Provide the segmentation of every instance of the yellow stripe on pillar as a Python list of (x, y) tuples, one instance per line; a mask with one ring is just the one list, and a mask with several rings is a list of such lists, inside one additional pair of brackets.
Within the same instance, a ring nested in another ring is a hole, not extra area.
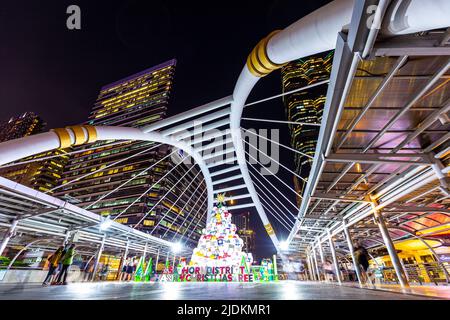
[(97, 132), (94, 126), (88, 125), (84, 125), (83, 127), (87, 130), (88, 134), (88, 136), (87, 143), (91, 143), (96, 141), (97, 139)]
[(249, 55), (247, 59), (247, 66), (249, 70), (254, 76), (259, 77), (263, 77), (267, 75), (273, 71), (280, 68), (286, 64), (277, 64), (271, 61), (268, 56), (267, 51), (267, 45), (270, 40), (272, 36), (273, 36), (280, 31), (278, 30), (271, 33), (266, 37), (259, 42)]
[(273, 235), (275, 234), (273, 229), (270, 223), (269, 223), (265, 225), (264, 226), (269, 236)]
[(72, 130), (72, 131), (74, 134), (75, 138), (75, 142), (74, 144), (75, 146), (80, 145), (86, 142), (87, 140), (87, 136), (81, 126), (69, 126), (68, 129)]
[(64, 128), (57, 128), (51, 130), (56, 133), (59, 139), (60, 143), (59, 149), (60, 148), (65, 148), (70, 147), (72, 143), (71, 140), (70, 135), (66, 129)]

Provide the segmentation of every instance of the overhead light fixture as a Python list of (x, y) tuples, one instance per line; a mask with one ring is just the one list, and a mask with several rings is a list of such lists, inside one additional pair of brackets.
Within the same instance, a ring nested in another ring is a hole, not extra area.
[(109, 215), (107, 218), (103, 220), (103, 221), (100, 225), (100, 230), (104, 231), (108, 229), (112, 224), (112, 222), (109, 217)]
[(289, 243), (287, 241), (284, 241), (280, 242), (280, 249), (284, 251), (285, 251), (289, 249)]
[(182, 244), (178, 242), (174, 242), (176, 243), (172, 243), (171, 248), (172, 248), (172, 252), (176, 253), (181, 251), (182, 249)]

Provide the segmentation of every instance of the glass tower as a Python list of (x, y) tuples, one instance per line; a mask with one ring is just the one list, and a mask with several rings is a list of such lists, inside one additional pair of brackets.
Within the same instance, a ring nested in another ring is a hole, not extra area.
[[(29, 163), (10, 166), (0, 169), (0, 175), (6, 178), (40, 191), (47, 192), (57, 185), (62, 173), (65, 164), (68, 158), (65, 154), (65, 150), (56, 150), (47, 152), (20, 160), (19, 162), (29, 161)], [(46, 126), (45, 121), (33, 112), (26, 112), (19, 116), (10, 118), (8, 122), (0, 124), (0, 142), (16, 139), (43, 132)], [(55, 156), (60, 155), (43, 161), (30, 161), (36, 159), (43, 157)]]
[[(117, 145), (117, 141), (105, 141), (79, 147), (73, 150), (86, 150), (72, 156), (65, 169), (59, 190), (55, 194), (81, 207), (105, 216), (110, 216), (120, 222), (145, 232), (151, 232), (156, 236), (172, 237), (182, 232), (182, 219), (174, 217), (185, 213), (177, 212), (185, 205), (181, 199), (175, 206), (171, 201), (181, 192), (183, 183), (177, 188), (169, 192), (177, 173), (173, 172), (165, 178), (161, 179), (173, 166), (173, 157), (163, 158), (172, 152), (169, 146), (143, 141), (125, 141)], [(165, 118), (173, 82), (176, 60), (171, 60), (102, 87), (86, 124), (98, 126), (115, 126), (142, 127)], [(200, 173), (197, 183), (191, 185), (198, 186), (203, 179)], [(124, 184), (119, 190), (108, 194), (121, 184)], [(184, 210), (192, 210), (191, 201)], [(164, 201), (159, 201), (167, 192), (168, 194)], [(190, 236), (195, 239), (195, 232)], [(152, 189), (145, 193), (152, 185)], [(181, 170), (182, 165), (176, 168)], [(146, 169), (153, 165), (152, 169)], [(136, 177), (127, 183), (132, 177)], [(198, 198), (193, 197), (192, 201)]]
[(232, 222), (236, 225), (238, 234), (244, 242), (243, 250), (246, 252), (253, 252), (255, 249), (255, 232), (250, 226), (250, 212), (246, 212), (238, 214), (232, 214)]
[[(282, 77), (282, 91), (286, 92), (310, 85), (325, 80), (329, 79), (332, 65), (333, 52), (328, 52), (323, 54), (303, 58), (292, 62), (283, 67), (281, 71)], [(327, 86), (318, 86), (307, 90), (293, 93), (283, 97), (283, 102), (285, 106), (287, 121), (306, 123), (319, 123), (321, 122), (325, 101)], [(313, 157), (314, 155), (319, 132), (319, 127), (306, 125), (289, 124), (291, 139), (291, 146), (302, 153)], [(306, 179), (309, 175), (312, 163), (312, 159), (300, 154), (296, 153), (294, 158), (295, 172), (300, 176)], [(294, 183), (297, 193), (302, 194), (306, 183), (294, 175)], [(300, 205), (300, 197), (297, 198), (298, 205)]]

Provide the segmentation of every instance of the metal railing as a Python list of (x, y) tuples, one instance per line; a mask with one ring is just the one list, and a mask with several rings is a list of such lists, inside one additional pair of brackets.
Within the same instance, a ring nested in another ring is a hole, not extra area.
[[(440, 264), (436, 262), (432, 262), (428, 263), (410, 264), (405, 264), (404, 267), (409, 283), (417, 285), (432, 284), (439, 285), (437, 284), (449, 283), (447, 274), (449, 274), (450, 268), (447, 264)], [(387, 284), (398, 283), (398, 278), (393, 267), (384, 267), (372, 268), (368, 269), (368, 273), (374, 283)]]

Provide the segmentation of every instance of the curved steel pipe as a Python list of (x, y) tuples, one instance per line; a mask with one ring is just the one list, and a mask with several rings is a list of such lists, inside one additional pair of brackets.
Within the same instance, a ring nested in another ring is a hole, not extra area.
[[(234, 89), (230, 120), (231, 132), (236, 150), (237, 160), (250, 195), (264, 224), (270, 227), (270, 224), (259, 200), (248, 172), (240, 126), (244, 105), (251, 91), (261, 77), (265, 76), (289, 62), (304, 57), (335, 48), (338, 34), (343, 28), (351, 22), (354, 4), (354, 0), (335, 0), (299, 20), (283, 30), (273, 32), (260, 41), (248, 57), (247, 62), (240, 74)], [(392, 2), (383, 20), (383, 30), (388, 35), (405, 34), (449, 26), (450, 14), (450, 1), (444, 0), (431, 0), (427, 1), (419, 0), (397, 0)], [(434, 17), (434, 10), (438, 10), (436, 22), (434, 19), (424, 19), (423, 12)], [(279, 244), (275, 234), (269, 234), (275, 246), (279, 250)], [(409, 16), (416, 17), (410, 22)], [(420, 22), (424, 20), (428, 22)]]
[(126, 127), (100, 126), (76, 126), (78, 127), (59, 128), (48, 132), (8, 141), (0, 144), (0, 165), (15, 161), (19, 159), (55, 149), (68, 147), (72, 145), (79, 145), (92, 142), (105, 140), (138, 140), (149, 141), (167, 144), (183, 150), (194, 159), (199, 166), (205, 179), (208, 195), (208, 212), (212, 212), (213, 206), (213, 188), (211, 176), (205, 162), (202, 158), (200, 154), (184, 141), (179, 141), (171, 137), (164, 136), (157, 132), (151, 132), (145, 133), (139, 129)]

